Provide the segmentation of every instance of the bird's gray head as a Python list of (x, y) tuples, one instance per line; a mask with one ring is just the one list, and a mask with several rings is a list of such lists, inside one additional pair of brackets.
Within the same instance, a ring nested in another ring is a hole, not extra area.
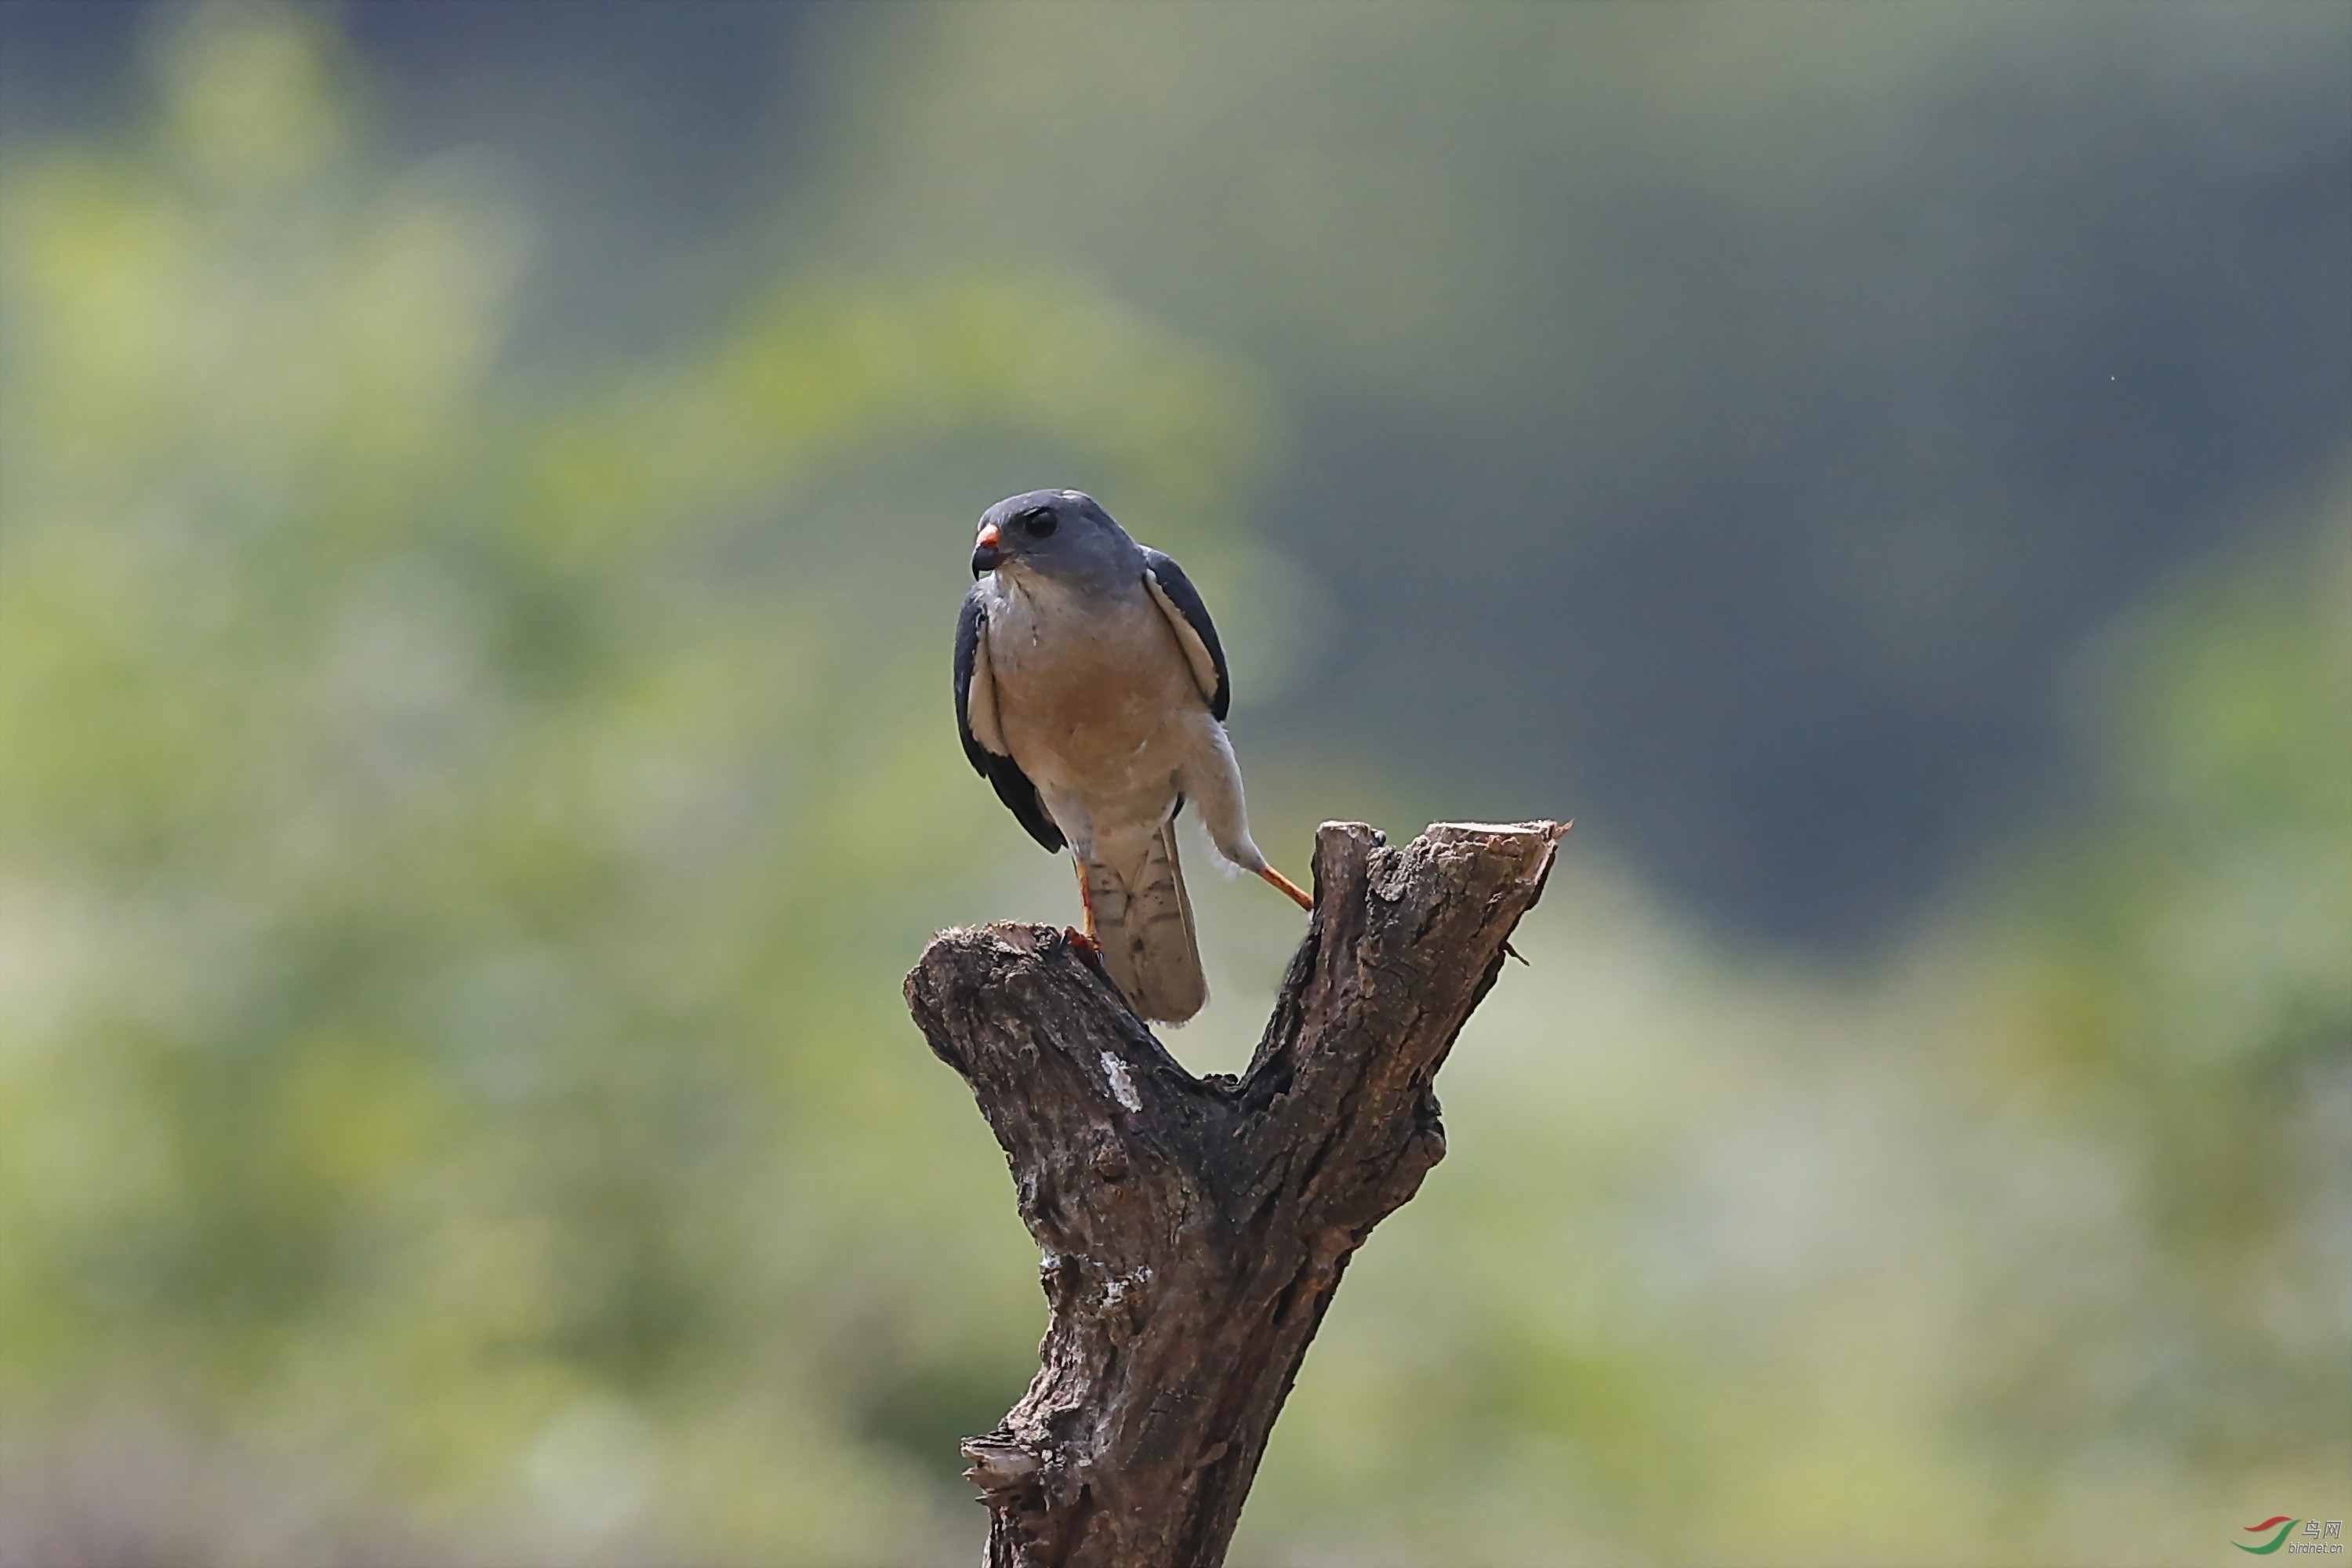
[(982, 517), (971, 561), (975, 578), (992, 571), (1030, 574), (1073, 585), (1096, 580), (1109, 583), (1124, 574), (1131, 579), (1139, 562), (1139, 548), (1091, 497), (1070, 489), (1045, 489), (1011, 497), (992, 506)]

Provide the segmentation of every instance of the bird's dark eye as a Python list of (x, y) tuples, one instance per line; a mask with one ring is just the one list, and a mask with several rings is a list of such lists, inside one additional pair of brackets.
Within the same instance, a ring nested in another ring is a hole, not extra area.
[(1058, 518), (1049, 510), (1041, 508), (1024, 514), (1020, 521), (1023, 530), (1033, 538), (1042, 539), (1050, 536), (1058, 526)]

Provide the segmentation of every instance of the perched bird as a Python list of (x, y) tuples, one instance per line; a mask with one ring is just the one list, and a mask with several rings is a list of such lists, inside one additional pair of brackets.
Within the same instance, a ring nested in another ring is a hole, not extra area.
[(1189, 799), (1218, 851), (1310, 909), (1312, 899), (1270, 866), (1247, 830), (1241, 777), (1223, 722), (1229, 706), (1227, 664), (1201, 596), (1172, 558), (1137, 543), (1090, 496), (1056, 489), (1010, 497), (983, 513), (971, 563), (976, 581), (962, 603), (954, 651), (955, 709), (966, 754), (1027, 831), (1050, 852), (1069, 844), (1076, 863), (1087, 930), (1112, 978), (1139, 1016), (1179, 1023), (1199, 1012), (1208, 994), (1174, 838), (1174, 815)]

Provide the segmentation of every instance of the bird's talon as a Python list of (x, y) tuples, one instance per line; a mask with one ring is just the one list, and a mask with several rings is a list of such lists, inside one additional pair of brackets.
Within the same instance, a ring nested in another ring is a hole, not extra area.
[(1066, 927), (1063, 933), (1066, 942), (1071, 946), (1098, 956), (1102, 951), (1101, 943), (1097, 937), (1074, 927)]
[(1518, 962), (1524, 966), (1532, 967), (1528, 961), (1524, 958), (1507, 940), (1501, 948), (1505, 955)]

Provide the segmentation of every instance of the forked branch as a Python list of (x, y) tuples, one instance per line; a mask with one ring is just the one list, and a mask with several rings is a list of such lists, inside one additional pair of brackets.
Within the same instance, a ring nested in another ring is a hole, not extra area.
[(1035, 1380), (996, 1430), (963, 1447), (990, 1512), (990, 1568), (1212, 1568), (1222, 1561), (1273, 1425), (1349, 1259), (1381, 1219), (1412, 1197), (1445, 1149), (1432, 1079), (1469, 1015), (1496, 978), (1513, 927), (1538, 898), (1564, 826), (1545, 822), (1504, 826), (1440, 823), (1401, 849), (1362, 824), (1326, 824), (1318, 837), (1314, 913), (1246, 1075), (1196, 1079), (1172, 1059), (1125, 1005), (1095, 960), (1052, 928), (1009, 924), (941, 933), (907, 979), (906, 998), (932, 1050), (965, 1079), (1009, 1160), (1023, 1216), (1039, 1245), (1050, 1316)]

